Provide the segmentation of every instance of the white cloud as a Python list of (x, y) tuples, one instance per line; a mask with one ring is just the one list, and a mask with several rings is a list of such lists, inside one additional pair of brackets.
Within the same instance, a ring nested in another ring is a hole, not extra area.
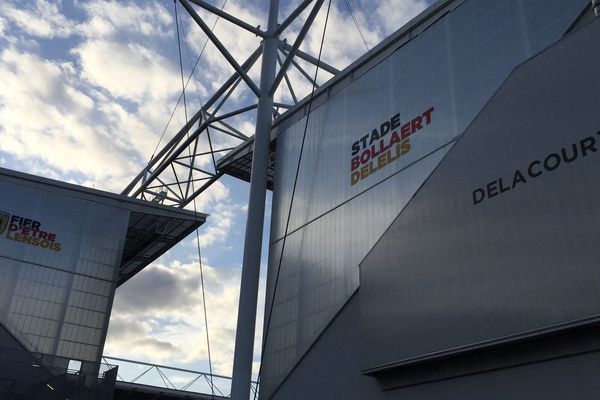
[[(199, 242), (201, 247), (209, 246), (216, 243), (220, 243), (226, 240), (233, 224), (235, 215), (239, 208), (228, 204), (218, 204), (211, 210), (211, 214), (208, 219), (207, 223), (199, 236)], [(195, 238), (193, 241), (195, 247)]]
[[(127, 358), (143, 359), (148, 361), (170, 365), (205, 365), (208, 357), (207, 351), (200, 280), (200, 271), (198, 263), (186, 264), (175, 262), (169, 265), (152, 265), (140, 273), (132, 280), (117, 290), (107, 341), (105, 353)], [(240, 268), (217, 268), (204, 264), (204, 277), (213, 370), (216, 374), (231, 375), (239, 293)], [(261, 339), (260, 323), (254, 347), (259, 346)], [(261, 300), (258, 320), (262, 321), (262, 311), (264, 307)], [(261, 285), (261, 292), (264, 288), (264, 281)], [(150, 290), (154, 296), (147, 295)]]
[[(399, 28), (428, 6), (428, 2), (424, 0), (368, 0), (361, 2), (352, 1), (352, 10), (360, 29), (360, 34), (348, 10), (347, 6), (343, 3), (332, 2), (323, 49), (322, 60), (341, 70), (366, 52), (365, 46), (360, 36), (361, 32), (370, 50), (381, 41)], [(302, 44), (301, 48), (316, 58), (319, 53), (325, 22), (327, 5), (325, 2)], [(295, 68), (290, 68), (290, 76), (294, 84), (294, 89), (303, 97), (309, 94), (312, 86)], [(290, 44), (293, 43), (308, 13), (307, 9), (298, 21), (293, 23), (284, 34)], [(297, 58), (298, 63), (313, 77), (315, 67)], [(332, 77), (328, 72), (319, 71), (318, 83), (322, 83)], [(294, 8), (290, 7), (284, 14), (286, 15)]]
[(105, 89), (114, 97), (141, 103), (148, 100), (157, 100), (169, 98), (180, 92), (181, 86), (179, 75), (173, 64), (166, 60), (162, 55), (151, 49), (137, 43), (122, 43), (105, 40), (91, 40), (84, 43), (72, 51), (78, 56), (82, 69), (82, 77), (95, 86)]
[(117, 146), (105, 129), (99, 129), (94, 125), (96, 102), (75, 85), (72, 65), (65, 63), (54, 63), (30, 53), (22, 53), (10, 48), (0, 53), (0, 79), (3, 83), (3, 89), (0, 93), (0, 135), (3, 151), (25, 161), (36, 159), (42, 161), (33, 172), (41, 172), (50, 166), (64, 173), (83, 173), (90, 179), (108, 179), (121, 175), (123, 170), (131, 167), (128, 161), (129, 157), (123, 148)]
[[(61, 1), (9, 2), (5, 1), (0, 8), (0, 31), (6, 43), (22, 46), (0, 48), (0, 139), (3, 151), (19, 164), (6, 166), (55, 178), (69, 180), (119, 192), (141, 168), (152, 153), (181, 88), (179, 71), (173, 50), (175, 43), (172, 2), (74, 1), (73, 6), (83, 11), (81, 19), (70, 19), (63, 14)], [(199, 265), (173, 262), (150, 266), (118, 290), (106, 349), (108, 354), (175, 365), (201, 363), (207, 358), (199, 281)], [(231, 374), (240, 274), (239, 269), (205, 266), (208, 315), (216, 373)], [(219, 181), (197, 199), (197, 210), (212, 214), (201, 230), (200, 243), (203, 247), (225, 244), (246, 206), (233, 203), (229, 188)], [(421, 0), (383, 0), (354, 8), (356, 16), (371, 47), (427, 5)], [(365, 51), (353, 22), (343, 7), (333, 3), (323, 59), (341, 69)], [(205, 100), (209, 89), (214, 90), (233, 72), (213, 45), (209, 43), (197, 73), (200, 96)], [(214, 31), (240, 63), (259, 45), (261, 39), (221, 20)], [(265, 29), (265, 12), (245, 2), (229, 0), (226, 11)], [(181, 13), (194, 60), (205, 41), (205, 36), (187, 14)], [(324, 7), (303, 46), (306, 51), (317, 56), (324, 22)], [(75, 48), (62, 50), (53, 60), (49, 48), (41, 48), (39, 39), (74, 37)], [(231, 97), (232, 107), (249, 104), (253, 97), (242, 82)], [(161, 145), (186, 122), (180, 107)], [(253, 116), (248, 115), (232, 123), (250, 135), (254, 128)], [(300, 97), (309, 93), (310, 86), (298, 72), (292, 71)], [(231, 147), (239, 142), (225, 136), (214, 137), (212, 143)], [(197, 110), (198, 100), (191, 94), (188, 98), (190, 114)], [(259, 59), (250, 74), (258, 85)], [(287, 36), (292, 43), (300, 27), (300, 21)], [(256, 342), (260, 343), (262, 325), (259, 321)], [(186, 243), (186, 250), (195, 248), (195, 239)], [(199, 165), (208, 165), (213, 161), (207, 158)], [(331, 76), (323, 72), (320, 82)], [(206, 19), (211, 27), (214, 15)], [(185, 63), (188, 54), (183, 46)]]
[(380, 0), (376, 12), (377, 15), (383, 23), (383, 33), (387, 36), (400, 28), (428, 6), (428, 2), (424, 0), (405, 0), (401, 1), (395, 0)]
[[(251, 53), (259, 47), (262, 39), (220, 18), (213, 32), (224, 45), (235, 59), (240, 66)], [(210, 87), (212, 91), (216, 90), (233, 74), (234, 70), (215, 46), (209, 41), (203, 53), (196, 75), (197, 80), (205, 86)], [(264, 25), (265, 11), (249, 3), (231, 0), (226, 3), (225, 11), (245, 21), (254, 26), (263, 25), (262, 29), (266, 29)], [(185, 13), (181, 17), (185, 27), (186, 39), (193, 54), (194, 63), (204, 47), (207, 40), (206, 36), (190, 16)], [(247, 105), (256, 100), (243, 81), (231, 98), (232, 103)], [(196, 8), (197, 12), (212, 29), (215, 20), (215, 16), (201, 9)], [(260, 70), (260, 59), (250, 71), (249, 75), (258, 86)]]
[(78, 27), (81, 33), (91, 38), (96, 38), (100, 36), (108, 36), (117, 33), (129, 32), (149, 36), (168, 36), (173, 34), (173, 22), (172, 13), (167, 10), (164, 6), (157, 2), (150, 2), (140, 5), (130, 2), (104, 1), (95, 0), (97, 1), (86, 1), (81, 4), (83, 8), (88, 15), (89, 19)]
[(61, 11), (62, 1), (55, 1), (37, 0), (34, 2), (6, 2), (0, 9), (0, 13), (17, 26), (21, 30), (26, 33), (33, 36), (46, 38), (63, 37), (71, 36), (75, 27), (74, 23), (66, 18)]

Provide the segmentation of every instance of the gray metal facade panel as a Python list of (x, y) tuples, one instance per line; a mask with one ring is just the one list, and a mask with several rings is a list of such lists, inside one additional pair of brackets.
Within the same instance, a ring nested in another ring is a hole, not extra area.
[[(266, 366), (261, 376), (263, 388), (282, 378), (281, 371), (286, 371), (304, 352), (356, 289), (359, 281), (358, 264), (389, 224), (389, 219), (398, 213), (450, 148), (450, 144), (415, 165), (413, 171), (405, 170), (389, 178), (389, 182), (375, 187), (299, 230), (289, 235), (286, 241), (282, 265), (277, 287), (277, 293), (273, 308), (267, 346), (264, 350), (264, 362)], [(271, 304), (273, 285), (281, 252), (282, 240), (271, 246), (269, 276), (266, 305)], [(382, 199), (395, 199), (380, 205), (372, 207)], [(353, 219), (347, 218), (348, 214), (357, 215)], [(364, 209), (371, 209), (365, 214)]]
[(600, 235), (600, 216), (597, 205), (600, 194), (598, 167), (600, 163), (600, 115), (597, 111), (597, 98), (600, 91), (600, 55), (597, 50), (597, 40), (600, 36), (600, 20), (596, 21), (519, 67), (500, 89), (361, 264), (361, 321), (364, 339), (363, 368), (372, 371), (415, 362), (565, 326), (582, 319), (600, 319), (600, 273), (597, 267), (600, 251), (597, 240)]
[[(329, 400), (333, 399), (356, 400), (482, 400), (548, 400), (596, 400), (600, 391), (600, 381), (597, 376), (600, 363), (600, 351), (593, 352), (539, 362), (498, 369), (490, 368), (478, 373), (467, 373), (459, 366), (452, 369), (437, 365), (430, 366), (430, 370), (446, 370), (457, 375), (449, 379), (438, 379), (397, 389), (387, 390), (377, 378), (361, 375), (361, 362), (358, 349), (364, 344), (365, 339), (358, 326), (356, 316), (359, 312), (359, 300), (355, 295), (340, 312), (332, 323), (272, 396), (272, 400)], [(479, 360), (481, 368), (490, 367), (483, 360)], [(535, 350), (552, 352), (554, 349), (550, 347)], [(398, 375), (405, 376), (400, 370)]]
[[(0, 321), (32, 351), (85, 361), (99, 362), (106, 329), (129, 216), (129, 211), (57, 192), (44, 190), (44, 186), (19, 185), (12, 180), (0, 180), (0, 192), (4, 193), (0, 201), (0, 211), (9, 215), (7, 224), (0, 234)], [(54, 240), (45, 240), (32, 232), (10, 227), (12, 216), (27, 218), (31, 227), (37, 220), (39, 230), (56, 235)], [(51, 248), (59, 243), (61, 248)]]
[[(585, 0), (524, 1), (520, 0), (484, 1), (471, 0), (456, 8), (316, 109), (311, 114), (294, 202), (280, 279), (287, 280), (278, 287), (264, 353), (262, 396), (267, 398), (358, 286), (358, 263), (439, 161), (435, 150), (457, 138), (516, 65), (560, 38), (587, 4)], [(389, 165), (355, 184), (351, 184), (352, 144), (396, 113), (400, 113), (403, 125), (433, 106), (434, 110), (431, 124), (410, 137), (411, 151)], [(278, 132), (277, 155), (277, 171), (273, 201), (267, 306), (268, 314), (292, 189), (305, 118), (282, 132)], [(406, 167), (422, 157), (427, 157), (419, 163)]]

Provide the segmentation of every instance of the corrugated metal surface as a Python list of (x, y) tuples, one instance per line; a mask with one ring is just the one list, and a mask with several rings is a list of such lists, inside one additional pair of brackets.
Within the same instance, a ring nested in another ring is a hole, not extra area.
[(363, 368), (373, 371), (421, 362), (496, 344), (564, 329), (582, 321), (600, 321), (600, 274), (598, 270), (600, 226), (598, 167), (600, 163), (600, 114), (597, 110), (600, 87), (600, 55), (596, 49), (600, 26), (596, 20), (594, 29), (579, 32), (518, 68), (452, 149), (426, 183), (361, 264), (361, 314), (364, 340)]
[(37, 232), (45, 232), (55, 235), (53, 240), (34, 240), (34, 229), (26, 233), (14, 223), (15, 231), (9, 225), (1, 236), (0, 257), (0, 320), (29, 346), (29, 350), (77, 360), (95, 362), (99, 361), (109, 314), (130, 211), (1, 180), (0, 190), (3, 194), (0, 206), (2, 212), (15, 216), (29, 219), (40, 224)]
[[(313, 111), (310, 117), (300, 174), (271, 322), (265, 346), (261, 396), (267, 398), (313, 342), (358, 286), (358, 263), (430, 173), (457, 137), (467, 126), (515, 66), (561, 37), (583, 9), (587, 1), (554, 0), (550, 1), (492, 0), (486, 1), (468, 1), (448, 14)], [(352, 185), (352, 145), (398, 113), (403, 126), (421, 115), (423, 127), (410, 137), (411, 151)], [(267, 308), (271, 301), (281, 245), (305, 120), (301, 120), (277, 136), (277, 169), (273, 205)], [(432, 107), (430, 124), (424, 122), (424, 113)]]

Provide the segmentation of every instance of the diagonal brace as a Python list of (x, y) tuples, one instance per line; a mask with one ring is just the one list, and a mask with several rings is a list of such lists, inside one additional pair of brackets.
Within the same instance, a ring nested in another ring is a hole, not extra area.
[(189, 1), (213, 13), (226, 20), (231, 22), (240, 27), (256, 35), (264, 38), (266, 34), (261, 30), (257, 27), (253, 27), (253, 26), (229, 14), (214, 6), (202, 0), (191, 0)]
[[(306, 53), (299, 49), (297, 49), (296, 54), (298, 57), (316, 66), (318, 65), (322, 69), (334, 75), (340, 72), (338, 69), (326, 63), (322, 60), (318, 60), (318, 59), (311, 55)], [(290, 51), (292, 47), (291, 45), (284, 41), (280, 42), (280, 48), (283, 50)]]
[(304, 10), (313, 0), (304, 0), (284, 21), (280, 24), (279, 25), (276, 31), (277, 35), (281, 34)]
[[(309, 29), (317, 15), (324, 1), (325, 0), (317, 0), (316, 3), (310, 13), (300, 31), (290, 51), (278, 73), (274, 80), (272, 85), (269, 91), (269, 95), (273, 96), (276, 90), (284, 76), (293, 58), (296, 54), (299, 48)], [(179, 0), (184, 1), (186, 0)]]
[[(142, 186), (146, 185), (147, 180), (152, 179), (156, 176), (151, 169), (156, 163), (160, 169), (162, 162), (158, 162), (169, 156), (172, 151), (176, 148), (178, 142), (184, 139), (190, 129), (202, 116), (202, 109), (195, 114), (191, 118), (178, 132), (148, 164), (130, 183), (122, 192), (123, 195), (129, 195), (137, 184), (141, 181)], [(234, 73), (206, 102), (202, 108), (208, 108), (212, 106), (228, 89), (238, 78), (238, 74)], [(261, 54), (261, 47), (258, 47), (253, 53), (245, 62), (242, 66), (245, 71), (249, 71)], [(241, 138), (247, 139), (246, 136), (238, 132)], [(151, 173), (150, 178), (146, 174)], [(132, 197), (136, 197), (139, 192)], [(223, 123), (221, 120), (219, 123)]]
[(215, 35), (193, 8), (187, 0), (179, 0), (182, 5), (211, 41), (235, 70), (239, 74), (249, 87), (255, 94), (258, 98), (260, 95), (260, 90), (248, 75), (244, 69), (240, 66), (230, 53)]

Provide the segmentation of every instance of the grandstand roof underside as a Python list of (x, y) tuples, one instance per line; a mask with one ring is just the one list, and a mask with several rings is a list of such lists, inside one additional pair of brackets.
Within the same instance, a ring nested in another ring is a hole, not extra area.
[(179, 242), (205, 222), (207, 215), (191, 211), (136, 199), (99, 190), (58, 181), (6, 169), (0, 167), (0, 178), (14, 183), (43, 188), (45, 190), (58, 192), (84, 200), (98, 202), (130, 210), (130, 214), (117, 283), (117, 287), (124, 283)]
[[(439, 0), (414, 18), (375, 47), (366, 53), (335, 76), (315, 90), (311, 106), (313, 110), (343, 89), (391, 54), (414, 38), (446, 14), (462, 4), (466, 0)], [(229, 175), (249, 182), (251, 169), (254, 140), (252, 137), (230, 152), (218, 161), (218, 169)], [(308, 110), (310, 96), (307, 96), (273, 122), (273, 128), (271, 132), (270, 163), (268, 174), (268, 188), (273, 190), (274, 166), (277, 132), (285, 129), (306, 115)]]

